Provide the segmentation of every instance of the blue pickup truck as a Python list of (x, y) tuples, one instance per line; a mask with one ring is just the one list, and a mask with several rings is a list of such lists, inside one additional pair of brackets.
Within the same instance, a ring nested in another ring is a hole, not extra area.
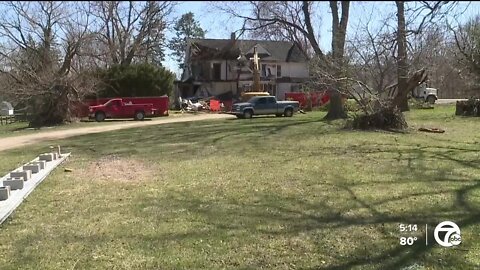
[(277, 101), (274, 96), (256, 96), (251, 98), (248, 102), (238, 103), (233, 104), (232, 109), (229, 113), (237, 116), (237, 118), (250, 118), (254, 115), (271, 115), (291, 117), (294, 113), (298, 111), (299, 107), (299, 101)]

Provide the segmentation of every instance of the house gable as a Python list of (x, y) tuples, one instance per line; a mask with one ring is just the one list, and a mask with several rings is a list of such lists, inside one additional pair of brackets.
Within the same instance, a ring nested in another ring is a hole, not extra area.
[(254, 54), (254, 48), (256, 45), (257, 49), (257, 54), (258, 54), (260, 58), (265, 57), (269, 57), (273, 55), (261, 45), (257, 43), (258, 44), (253, 45), (245, 54), (249, 56)]

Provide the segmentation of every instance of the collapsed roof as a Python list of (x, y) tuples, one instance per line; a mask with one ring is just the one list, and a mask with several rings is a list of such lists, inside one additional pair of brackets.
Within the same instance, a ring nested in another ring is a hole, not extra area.
[(307, 58), (295, 44), (291, 42), (283, 41), (248, 40), (221, 39), (189, 39), (191, 46), (191, 52), (192, 58), (199, 60), (212, 59), (219, 59), (236, 60), (242, 52), (247, 58), (253, 56), (253, 47), (257, 45), (257, 51), (260, 58), (265, 61), (270, 60), (284, 62), (306, 62)]

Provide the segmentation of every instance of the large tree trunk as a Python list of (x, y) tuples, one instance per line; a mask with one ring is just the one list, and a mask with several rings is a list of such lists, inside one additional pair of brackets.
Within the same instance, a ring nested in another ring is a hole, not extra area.
[(404, 7), (404, 1), (396, 1), (397, 11), (397, 21), (398, 25), (397, 34), (397, 49), (398, 53), (397, 60), (398, 91), (393, 101), (394, 106), (398, 106), (401, 111), (409, 111), (407, 98), (408, 92), (407, 86), (408, 76), (407, 49), (406, 32), (405, 20)]
[(347, 116), (346, 111), (345, 113), (344, 105), (342, 101), (340, 92), (336, 90), (334, 90), (330, 92), (330, 105), (329, 110), (326, 116), (325, 115), (325, 119), (329, 120), (333, 120), (337, 119), (346, 118)]
[[(333, 67), (334, 76), (337, 78), (343, 77), (345, 74), (343, 57), (344, 59), (344, 49), (346, 36), (346, 32), (349, 14), (349, 1), (341, 1), (342, 12), (341, 17), (339, 21), (338, 6), (337, 1), (330, 1), (330, 6), (332, 13), (332, 49)], [(334, 89), (330, 93), (330, 107), (325, 119), (331, 120), (343, 118), (347, 117), (341, 98), (341, 94), (338, 89), (342, 89), (341, 83), (337, 82), (334, 86)]]

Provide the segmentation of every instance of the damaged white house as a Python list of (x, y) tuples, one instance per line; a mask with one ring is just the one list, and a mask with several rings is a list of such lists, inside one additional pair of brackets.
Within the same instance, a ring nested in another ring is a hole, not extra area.
[(253, 55), (253, 49), (256, 45), (260, 61), (259, 65), (260, 69), (261, 90), (268, 92), (283, 101), (286, 92), (293, 92), (298, 91), (303, 83), (307, 81), (309, 74), (307, 58), (294, 43), (283, 41), (246, 40), (237, 40), (233, 33), (230, 39), (188, 39), (187, 44), (184, 67), (182, 78), (175, 83), (176, 97), (184, 98), (218, 96), (230, 99), (238, 97), (242, 91), (249, 91), (253, 83), (253, 73), (250, 59)]

